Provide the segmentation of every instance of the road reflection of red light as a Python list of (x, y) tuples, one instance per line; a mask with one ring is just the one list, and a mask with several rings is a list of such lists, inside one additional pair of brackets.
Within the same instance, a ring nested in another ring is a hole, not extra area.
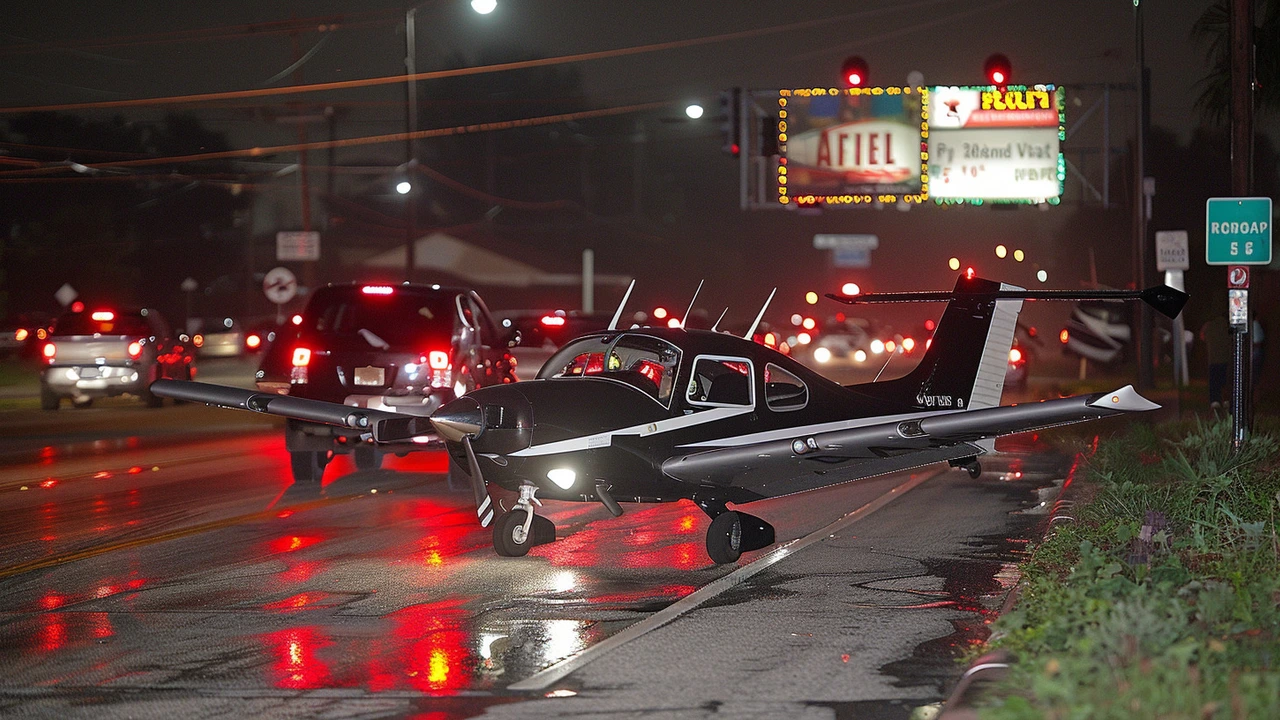
[(279, 601), (262, 605), (265, 610), (280, 610), (285, 611), (333, 607), (335, 603), (331, 594), (321, 591), (314, 591), (301, 593)]
[(144, 470), (139, 466), (131, 466), (128, 470), (128, 474), (139, 474)]
[(294, 510), (284, 510), (278, 513), (277, 512), (277, 517), (283, 519), (290, 517), (294, 514)]
[(462, 629), (469, 620), (469, 613), (461, 606), (462, 600), (452, 600), (404, 608), (390, 616), (396, 626), (389, 639), (375, 643), (370, 649), (369, 684), (371, 690), (379, 691), (406, 687), (434, 694), (452, 694), (469, 687), (471, 680), (469, 633)]
[(62, 606), (66, 603), (66, 598), (57, 592), (49, 591), (40, 598), (40, 608), (47, 610), (55, 609)]
[(620, 566), (628, 568), (661, 568), (692, 569), (711, 564), (706, 554), (703, 542), (687, 542), (649, 550), (625, 553), (617, 559)]
[(37, 647), (42, 651), (51, 652), (59, 650), (67, 643), (67, 631), (66, 620), (63, 613), (48, 613), (41, 616), (41, 626), (36, 638)]
[(329, 685), (330, 671), (328, 664), (316, 657), (318, 651), (332, 644), (328, 637), (317, 628), (308, 626), (280, 631), (263, 636), (263, 642), (276, 659), (271, 668), (274, 686), (284, 689), (312, 689)]
[(53, 478), (48, 478), (40, 483), (40, 487), (45, 488), (51, 488), (57, 485), (57, 481)]
[(676, 525), (675, 532), (679, 534), (690, 534), (698, 531), (697, 522), (697, 517), (693, 514), (687, 514), (678, 519)]
[(280, 579), (289, 582), (304, 582), (311, 579), (319, 567), (319, 562), (307, 561), (295, 564), (279, 574)]
[(278, 553), (293, 552), (313, 545), (322, 541), (323, 538), (316, 536), (309, 536), (287, 535), (268, 542), (268, 549), (273, 553)]
[(112, 477), (112, 475), (110, 472), (103, 470), (105, 471), (100, 471), (94, 474), (93, 477), (95, 479), (108, 479)]
[(90, 633), (92, 637), (99, 640), (111, 637), (114, 633), (112, 624), (108, 613), (104, 612), (93, 612), (85, 614), (89, 624)]

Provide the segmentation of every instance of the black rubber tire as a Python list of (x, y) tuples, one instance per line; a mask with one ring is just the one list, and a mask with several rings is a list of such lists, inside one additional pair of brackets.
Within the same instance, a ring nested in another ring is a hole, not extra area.
[(49, 411), (55, 411), (59, 409), (61, 398), (46, 385), (42, 383), (41, 387), (40, 404), (42, 410)]
[[(518, 528), (522, 528), (527, 512), (519, 508), (504, 513), (498, 517), (493, 526), (493, 544), (495, 551), (499, 556), (508, 557), (518, 557), (526, 555), (534, 544), (532, 540), (535, 528), (531, 526), (529, 534), (525, 537), (523, 542), (518, 542), (513, 535)], [(535, 521), (539, 518), (535, 514)]]
[(740, 548), (741, 552), (747, 552), (760, 549), (775, 543), (775, 530), (772, 525), (760, 518), (746, 513), (739, 513), (742, 531), (742, 537)]
[(357, 469), (361, 471), (369, 471), (381, 469), (384, 455), (380, 449), (370, 445), (359, 445), (353, 449), (353, 459)]
[(742, 552), (742, 526), (740, 514), (734, 511), (727, 511), (717, 516), (712, 522), (708, 530), (706, 540), (706, 549), (711, 560), (718, 565), (737, 562)]
[(72, 398), (72, 406), (77, 409), (87, 409), (92, 407), (94, 400), (90, 396), (82, 399)]
[(328, 461), (328, 453), (319, 451), (290, 451), (292, 476), (296, 484), (320, 483), (326, 465)]
[(970, 478), (975, 479), (979, 478), (983, 471), (980, 463), (974, 462), (964, 466)]

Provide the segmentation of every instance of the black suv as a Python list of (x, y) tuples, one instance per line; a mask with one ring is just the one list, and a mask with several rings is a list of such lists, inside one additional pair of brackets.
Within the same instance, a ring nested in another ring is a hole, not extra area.
[[(296, 325), (284, 327), (263, 358), (257, 374), (258, 389), (293, 396), (417, 415), (428, 415), (439, 406), (477, 387), (516, 381), (514, 360), (508, 350), (520, 341), (519, 332), (498, 330), (481, 298), (472, 290), (406, 283), (398, 285), (341, 284), (322, 287), (313, 294)], [(380, 467), (383, 455), (366, 434), (335, 426), (289, 419), (285, 431), (286, 446), (291, 455), (293, 478), (298, 482), (318, 482), (333, 454), (353, 453), (356, 466), (363, 471)], [(399, 456), (425, 446), (409, 441), (393, 450)]]

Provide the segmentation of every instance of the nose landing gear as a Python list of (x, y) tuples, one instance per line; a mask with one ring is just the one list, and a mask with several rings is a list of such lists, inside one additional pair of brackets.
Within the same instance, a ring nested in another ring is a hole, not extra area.
[(533, 508), (534, 504), (541, 506), (535, 495), (538, 488), (533, 485), (526, 484), (520, 486), (520, 496), (513, 509), (499, 516), (493, 527), (493, 546), (498, 555), (508, 557), (525, 556), (531, 547), (552, 542), (556, 539), (556, 530), (553, 522), (546, 518), (535, 514)]

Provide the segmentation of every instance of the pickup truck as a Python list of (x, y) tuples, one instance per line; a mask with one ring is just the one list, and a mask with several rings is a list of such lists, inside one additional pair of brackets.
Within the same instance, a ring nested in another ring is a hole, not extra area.
[(158, 311), (149, 308), (131, 309), (86, 309), (78, 302), (72, 310), (60, 316), (40, 350), (43, 367), (41, 374), (41, 407), (45, 410), (57, 410), (63, 398), (69, 398), (76, 408), (90, 407), (95, 399), (128, 394), (138, 397), (150, 407), (160, 407), (164, 400), (150, 392), (150, 384), (159, 378), (191, 380), (196, 374), (192, 349), (186, 343), (172, 337), (170, 326)]

